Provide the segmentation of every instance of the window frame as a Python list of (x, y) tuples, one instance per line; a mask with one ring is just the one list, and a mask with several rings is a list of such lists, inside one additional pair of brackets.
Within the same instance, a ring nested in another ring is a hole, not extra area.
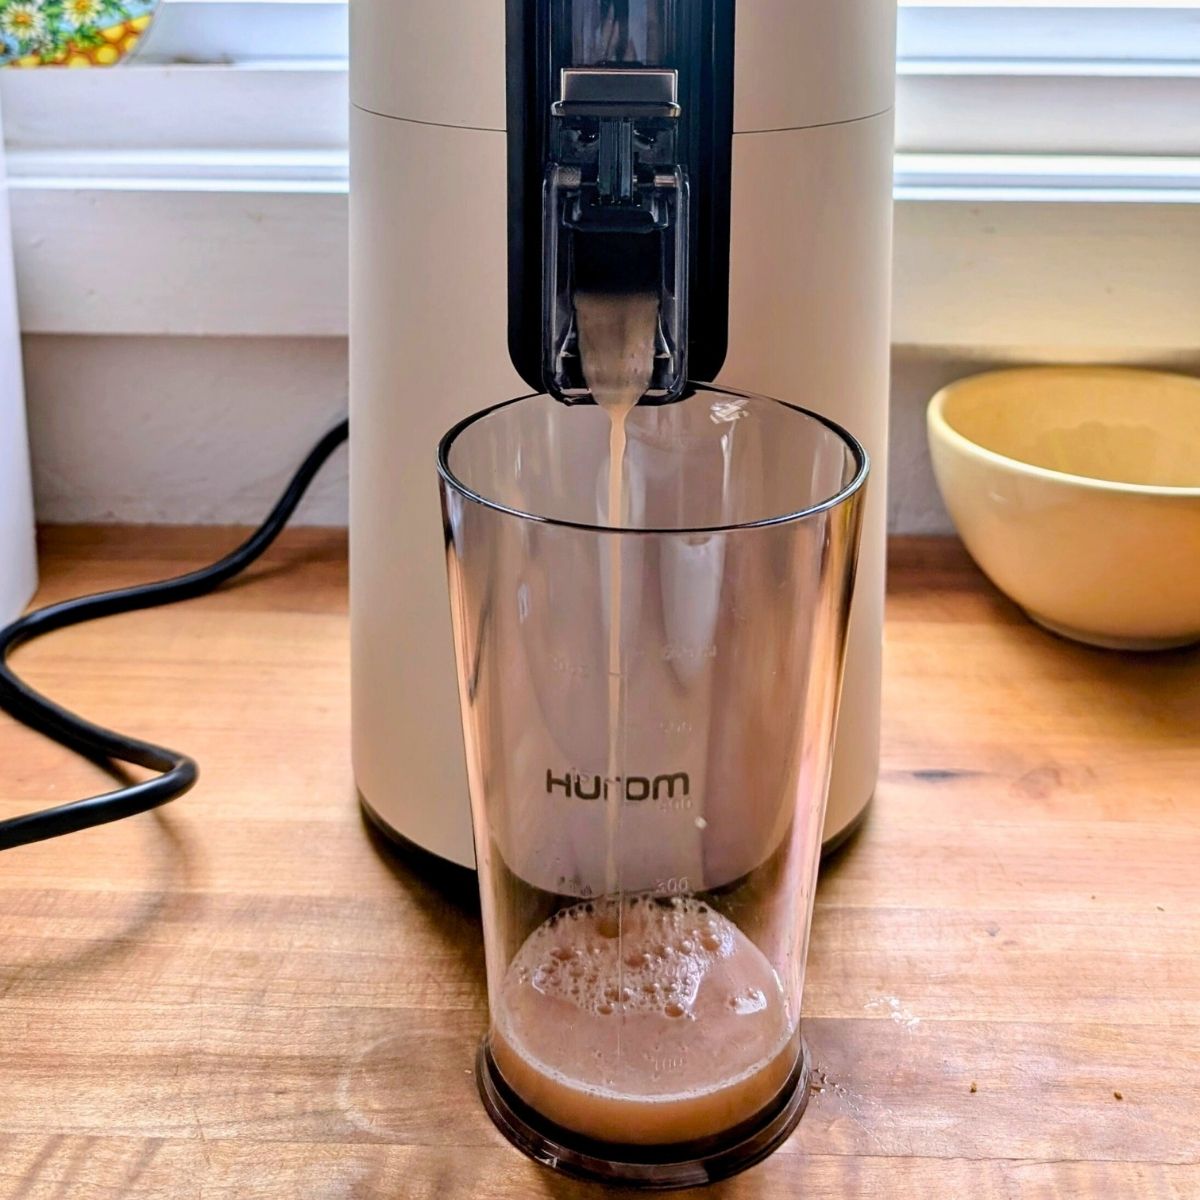
[[(1037, 7), (910, 0), (900, 8), (896, 147), (901, 154), (1138, 156), (1200, 158), (1200, 120), (1185, 121), (1180, 114), (1200, 112), (1200, 2), (1167, 6), (1086, 6), (1058, 2)], [(49, 81), (45, 72), (6, 72), (0, 81), (9, 115), (9, 147), (19, 153), (109, 145), (115, 153), (210, 148), (333, 152), (346, 146), (347, 0), (166, 0), (133, 68), (78, 82)], [(1195, 46), (1193, 58), (1179, 59), (1179, 46)], [(137, 122), (120, 121), (120, 112), (142, 113)]]
[[(1026, 5), (910, 0), (901, 7), (898, 44), (898, 151), (902, 154), (1153, 156), (1200, 157), (1200, 120), (1185, 123), (1180, 114), (1200, 112), (1200, 1), (1156, 0), (1155, 6), (1066, 2)], [(1180, 47), (1194, 47), (1191, 57), (1180, 57)]]
[[(1102, 344), (1141, 355), (1190, 349), (1200, 315), (1200, 121), (1184, 124), (1180, 112), (1200, 112), (1200, 63), (1167, 57), (1182, 28), (1200, 30), (1200, 3), (1156, 7), (1062, 4), (1028, 7), (915, 0), (901, 7), (897, 123), (897, 337), (904, 344), (1012, 348), (1023, 340), (1084, 351)], [(167, 0), (135, 67), (112, 71), (0, 71), (23, 319), (34, 332), (344, 336), (347, 138), (346, 0)], [(1133, 285), (1155, 292), (1143, 315), (1131, 311)], [(1105, 227), (1115, 231), (1100, 263), (1094, 245)], [(1088, 36), (1063, 37), (1084, 16)], [(1093, 276), (1063, 282), (1095, 261)]]
[[(1150, 4), (1133, 4), (1119, 0), (923, 0), (900, 0), (899, 54), (901, 59), (1079, 60), (1088, 61), (1177, 61), (1180, 46), (1194, 45), (1200, 58), (1200, 3), (1195, 0), (1155, 0)], [(142, 47), (141, 57), (165, 61), (221, 62), (242, 59), (295, 58), (345, 58), (347, 51), (346, 0), (164, 0), (163, 10)]]
[(1149, 4), (1133, 4), (1116, 0), (1054, 0), (1008, 3), (983, 0), (902, 0), (898, 48), (900, 60), (1051, 61), (1101, 62), (1178, 62), (1180, 46), (1193, 45), (1200, 58), (1200, 3), (1195, 0), (1155, 0)]

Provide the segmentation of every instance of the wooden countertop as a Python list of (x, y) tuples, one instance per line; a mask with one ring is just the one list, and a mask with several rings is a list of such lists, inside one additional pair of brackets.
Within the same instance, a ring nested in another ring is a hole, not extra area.
[[(471, 1059), (486, 1016), (475, 899), (445, 894), (366, 835), (356, 807), (348, 757), (345, 535), (302, 530), (289, 535), (248, 581), (202, 601), (67, 632), (21, 652), (19, 666), (37, 686), (94, 718), (193, 752), (205, 772), (197, 790), (160, 813), (0, 856), (0, 1198), (179, 1197), (220, 1200), (599, 1197), (614, 1194), (570, 1183), (526, 1161), (494, 1131), (475, 1096)], [(818, 899), (806, 1005), (806, 1029), (823, 1081), (796, 1136), (767, 1164), (706, 1194), (729, 1200), (767, 1197), (1193, 1200), (1200, 1195), (1200, 652), (1136, 658), (1083, 649), (1041, 634), (991, 590), (952, 542), (908, 541), (896, 545), (888, 629), (884, 774), (868, 825), (826, 872)], [(165, 574), (213, 558), (232, 543), (228, 531), (62, 530), (47, 533), (42, 601)], [(5, 721), (0, 724), (0, 816), (105, 789), (103, 772)]]

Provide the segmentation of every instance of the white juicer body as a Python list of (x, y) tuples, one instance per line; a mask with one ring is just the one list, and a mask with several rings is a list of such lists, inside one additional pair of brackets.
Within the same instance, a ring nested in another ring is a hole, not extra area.
[[(434, 461), (438, 440), (458, 419), (491, 404), (529, 391), (508, 356), (508, 273), (505, 6), (501, 0), (352, 0), (351, 363), (351, 578), (353, 759), (357, 785), (370, 813), (387, 829), (448, 860), (470, 867), (474, 860)], [(825, 834), (827, 847), (852, 829), (873, 796), (878, 771), (885, 546), (895, 18), (895, 0), (738, 0), (733, 154), (729, 352), (718, 382), (799, 403), (841, 422), (868, 446), (873, 471)]]

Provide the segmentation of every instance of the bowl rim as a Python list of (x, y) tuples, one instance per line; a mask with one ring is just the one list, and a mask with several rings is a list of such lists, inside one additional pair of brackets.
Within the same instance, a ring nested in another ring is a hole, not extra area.
[(1003, 466), (1030, 477), (1053, 482), (1065, 483), (1100, 492), (1151, 497), (1200, 499), (1200, 486), (1176, 486), (1127, 483), (1061, 471), (1032, 464), (988, 448), (960, 433), (946, 418), (945, 406), (953, 394), (971, 388), (982, 380), (1002, 377), (1064, 375), (1068, 374), (1093, 376), (1108, 375), (1179, 380), (1195, 386), (1200, 404), (1200, 380), (1171, 372), (1122, 367), (1056, 365), (1007, 368), (982, 372), (956, 380), (938, 390), (929, 403), (927, 414), (930, 431), (960, 451), (994, 465)]

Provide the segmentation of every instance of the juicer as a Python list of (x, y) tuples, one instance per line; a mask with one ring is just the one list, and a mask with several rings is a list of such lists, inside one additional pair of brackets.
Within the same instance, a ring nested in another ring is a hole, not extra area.
[(874, 460), (825, 833), (827, 849), (852, 832), (874, 793), (879, 763), (880, 667), (885, 558), (895, 0), (351, 0), (351, 585), (353, 762), (365, 810), (383, 830), (465, 867), (474, 862), (434, 460), (438, 439), (448, 427), (505, 397), (544, 391), (571, 405), (592, 402), (580, 365), (573, 299), (580, 291), (653, 293), (659, 298), (659, 324), (648, 404), (669, 404), (696, 382), (713, 382), (788, 399), (832, 418), (861, 439)]

